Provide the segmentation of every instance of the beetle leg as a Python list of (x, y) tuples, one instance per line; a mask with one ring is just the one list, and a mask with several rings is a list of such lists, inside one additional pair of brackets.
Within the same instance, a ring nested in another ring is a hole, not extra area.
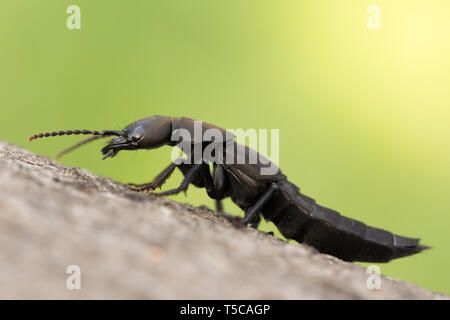
[[(223, 177), (218, 177), (217, 170), (218, 166), (215, 166), (213, 175), (211, 175), (209, 164), (205, 163), (199, 173), (195, 177), (196, 181), (192, 180), (191, 182), (198, 187), (205, 188), (207, 193), (210, 198), (216, 200), (216, 212), (223, 212), (223, 206), (221, 200), (224, 196), (224, 184), (225, 178), (223, 168), (221, 172)], [(190, 168), (182, 168), (180, 167), (185, 175), (189, 172)], [(217, 184), (217, 179), (221, 180), (220, 184)]]
[(202, 164), (194, 164), (185, 175), (184, 179), (178, 188), (173, 189), (158, 193), (148, 193), (151, 195), (158, 196), (162, 196), (175, 195), (181, 192), (182, 191), (186, 192), (187, 189), (191, 181), (202, 167), (204, 165)]
[(274, 183), (273, 182), (269, 188), (254, 205), (245, 211), (245, 213), (244, 217), (242, 221), (242, 224), (246, 225), (253, 222), (257, 217), (263, 207), (271, 197), (275, 191), (279, 189), (278, 185)]
[(162, 186), (165, 182), (171, 175), (175, 169), (175, 168), (181, 164), (181, 159), (178, 159), (174, 162), (173, 162), (165, 169), (158, 175), (154, 178), (152, 182), (143, 184), (126, 184), (128, 185), (126, 186), (135, 191), (142, 192), (148, 192)]
[(216, 194), (214, 189), (213, 180), (211, 176), (209, 165), (205, 163), (202, 167), (202, 168), (197, 177), (200, 183), (200, 186), (205, 188), (209, 197), (213, 199), (217, 199)]
[(256, 229), (258, 229), (258, 227), (261, 221), (261, 216), (259, 215), (258, 214), (252, 223), (251, 221), (250, 227)]
[(214, 192), (215, 192), (216, 199), (223, 199), (225, 194), (226, 184), (226, 177), (224, 168), (219, 164), (214, 166), (213, 175)]
[(216, 211), (219, 212), (223, 212), (223, 206), (221, 201), (224, 197), (225, 195), (226, 181), (226, 177), (224, 168), (219, 164), (218, 164), (214, 166), (213, 173), (213, 178), (212, 176), (213, 184), (214, 194), (216, 201)]
[(223, 212), (223, 205), (221, 200), (216, 199), (216, 211), (219, 212)]

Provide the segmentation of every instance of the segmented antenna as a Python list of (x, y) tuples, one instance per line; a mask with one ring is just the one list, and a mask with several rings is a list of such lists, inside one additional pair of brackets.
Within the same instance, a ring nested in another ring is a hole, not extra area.
[(97, 135), (90, 137), (72, 145), (69, 147), (59, 152), (55, 155), (55, 158), (58, 159), (64, 155), (74, 150), (83, 145), (95, 140), (102, 138), (106, 137), (105, 136)]
[(90, 130), (68, 130), (64, 131), (57, 131), (42, 133), (36, 134), (32, 136), (28, 137), (30, 142), (39, 138), (50, 137), (60, 136), (65, 135), (81, 135), (79, 134), (85, 135), (89, 134), (97, 136), (108, 136), (112, 135), (119, 136), (122, 134), (122, 131), (110, 130), (106, 130), (99, 132), (100, 131)]
[(94, 137), (90, 137), (79, 142), (59, 152), (56, 156), (57, 159), (64, 155), (74, 150), (83, 145), (95, 140), (109, 136), (119, 136), (123, 134), (123, 131), (109, 130), (100, 131), (92, 130), (67, 130), (65, 131), (56, 131), (37, 134), (29, 137), (30, 142), (37, 139), (42, 138), (59, 136), (66, 135), (81, 135), (79, 134), (86, 135), (90, 134)]
[(96, 135), (102, 135), (101, 132), (97, 131), (85, 130), (68, 130), (66, 131), (56, 131), (43, 133), (35, 134), (35, 135), (28, 137), (30, 142), (39, 138), (50, 137), (66, 135), (73, 135), (71, 134), (77, 135), (81, 134), (85, 135), (89, 134)]

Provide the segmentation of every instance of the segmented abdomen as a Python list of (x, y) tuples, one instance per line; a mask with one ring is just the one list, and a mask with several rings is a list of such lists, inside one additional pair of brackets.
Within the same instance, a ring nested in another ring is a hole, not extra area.
[(341, 215), (337, 212), (331, 209), (323, 207), (315, 203), (315, 200), (299, 193), (299, 188), (286, 180), (280, 183), (280, 189), (264, 207), (262, 213), (265, 219), (273, 222), (284, 236), (289, 239), (293, 239), (301, 243), (305, 243), (314, 247), (320, 252), (332, 255), (347, 261), (376, 262), (387, 262), (393, 259), (417, 253), (428, 247), (419, 245), (419, 239), (403, 237), (381, 229), (368, 226), (361, 222)]

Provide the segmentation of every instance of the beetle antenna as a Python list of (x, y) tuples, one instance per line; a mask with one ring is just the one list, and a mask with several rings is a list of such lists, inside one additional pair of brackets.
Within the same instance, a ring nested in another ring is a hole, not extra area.
[(56, 131), (43, 133), (35, 134), (35, 135), (28, 137), (30, 142), (39, 138), (50, 137), (60, 136), (65, 135), (73, 135), (71, 134), (77, 135), (81, 134), (86, 135), (90, 134), (96, 136), (109, 136), (113, 135), (118, 136), (122, 135), (124, 133), (122, 131), (110, 130), (99, 131), (91, 130), (68, 130), (66, 131)]
[(94, 136), (90, 137), (72, 145), (64, 149), (56, 154), (55, 158), (58, 159), (64, 155), (74, 150), (83, 145), (98, 139), (103, 138), (106, 136), (96, 135)]
[(90, 130), (69, 130), (65, 131), (58, 131), (36, 134), (28, 138), (30, 142), (39, 138), (52, 137), (56, 136), (69, 135), (73, 135), (71, 134), (77, 135), (81, 134), (86, 135), (91, 134), (93, 136), (83, 140), (63, 150), (56, 154), (57, 159), (66, 154), (74, 150), (83, 145), (98, 139), (103, 138), (110, 136), (119, 136), (123, 134), (123, 131), (109, 130), (100, 131)]

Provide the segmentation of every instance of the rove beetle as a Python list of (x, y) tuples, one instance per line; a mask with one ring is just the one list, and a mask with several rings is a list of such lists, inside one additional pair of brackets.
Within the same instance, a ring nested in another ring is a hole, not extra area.
[[(278, 167), (256, 151), (246, 146), (237, 144), (227, 130), (201, 121), (202, 132), (213, 129), (231, 139), (218, 140), (192, 139), (182, 140), (188, 146), (196, 146), (204, 150), (213, 143), (217, 145), (229, 144), (233, 147), (231, 152), (225, 147), (225, 155), (236, 161), (229, 162), (202, 159), (189, 163), (179, 160), (174, 161), (149, 183), (137, 185), (129, 184), (128, 187), (139, 192), (145, 192), (157, 196), (174, 195), (187, 190), (189, 183), (205, 189), (209, 197), (216, 200), (218, 211), (222, 211), (221, 200), (228, 197), (246, 213), (240, 224), (257, 227), (261, 217), (274, 223), (284, 237), (308, 244), (321, 252), (335, 256), (346, 261), (384, 262), (418, 253), (429, 247), (419, 245), (419, 239), (403, 237), (381, 229), (368, 226), (360, 221), (348, 218), (331, 209), (316, 204), (315, 200), (300, 193), (299, 188), (288, 180)], [(94, 135), (60, 152), (58, 157), (84, 144), (103, 137), (114, 137), (101, 151), (104, 159), (113, 157), (121, 150), (153, 149), (165, 145), (176, 146), (177, 142), (171, 138), (182, 129), (195, 137), (195, 123), (200, 121), (183, 117), (152, 116), (131, 123), (122, 130), (106, 130), (102, 131), (80, 130), (57, 131), (38, 134), (29, 137), (30, 141), (40, 138), (75, 134)], [(158, 193), (152, 193), (156, 188), (161, 187), (176, 168), (180, 169), (185, 178), (178, 188)], [(238, 158), (246, 159), (256, 155), (256, 163), (239, 163)], [(261, 174), (261, 169), (275, 166), (275, 172), (269, 175)], [(213, 167), (212, 174), (210, 170), (210, 162)]]

